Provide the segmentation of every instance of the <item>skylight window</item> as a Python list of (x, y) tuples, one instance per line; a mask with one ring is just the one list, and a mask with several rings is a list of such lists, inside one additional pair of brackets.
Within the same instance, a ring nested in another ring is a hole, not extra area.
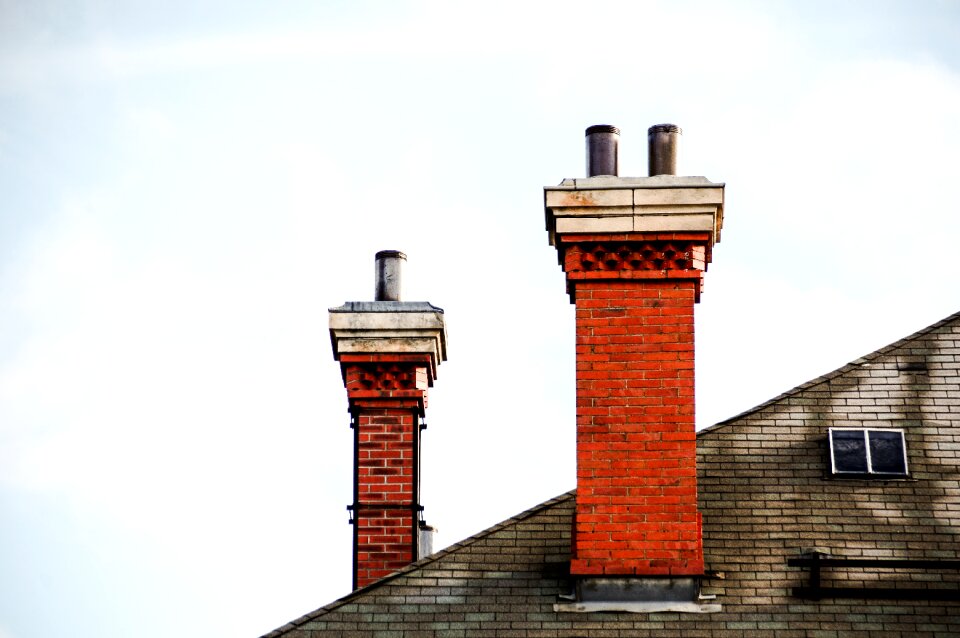
[(836, 475), (903, 476), (907, 474), (907, 464), (905, 443), (903, 431), (895, 429), (870, 429), (830, 428), (829, 433), (832, 473)]

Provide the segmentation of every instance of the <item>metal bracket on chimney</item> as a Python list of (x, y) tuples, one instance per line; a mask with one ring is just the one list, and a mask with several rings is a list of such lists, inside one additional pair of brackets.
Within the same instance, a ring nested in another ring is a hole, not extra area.
[(415, 513), (422, 513), (424, 510), (424, 506), (417, 503), (403, 503), (379, 502), (370, 502), (366, 503), (356, 503), (345, 506), (349, 513), (349, 524), (353, 525), (355, 521), (355, 514), (361, 510), (380, 509), (380, 510), (387, 509), (395, 510), (400, 509), (408, 509)]

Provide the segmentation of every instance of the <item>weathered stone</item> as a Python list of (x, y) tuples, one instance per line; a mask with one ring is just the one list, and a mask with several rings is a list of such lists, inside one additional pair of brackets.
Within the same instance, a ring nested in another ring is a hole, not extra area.
[(551, 244), (555, 244), (555, 234), (591, 234), (615, 232), (709, 232), (711, 237), (711, 244), (719, 241), (723, 218), (724, 184), (715, 184), (703, 177), (689, 177), (662, 175), (653, 177), (601, 177), (566, 179), (558, 186), (544, 188), (546, 224)]
[(354, 353), (428, 354), (430, 358), (432, 379), (436, 377), (437, 366), (447, 358), (446, 353), (447, 336), (442, 309), (433, 306), (426, 302), (349, 302), (338, 308), (331, 308), (329, 312), (329, 326), (334, 357), (337, 361), (343, 353)]

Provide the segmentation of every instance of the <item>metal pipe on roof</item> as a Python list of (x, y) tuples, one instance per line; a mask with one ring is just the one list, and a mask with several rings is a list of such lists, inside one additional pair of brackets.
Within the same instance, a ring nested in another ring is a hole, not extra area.
[(648, 132), (648, 152), (649, 176), (664, 175), (676, 175), (679, 140), (682, 130), (674, 124), (659, 124), (649, 127)]
[(400, 251), (392, 250), (384, 250), (375, 254), (375, 272), (376, 276), (375, 293), (375, 301), (401, 301), (401, 286), (402, 262), (406, 260), (406, 255)]
[(586, 165), (587, 177), (602, 175), (618, 176), (618, 153), (619, 129), (611, 125), (594, 125), (587, 128), (585, 132), (586, 142)]

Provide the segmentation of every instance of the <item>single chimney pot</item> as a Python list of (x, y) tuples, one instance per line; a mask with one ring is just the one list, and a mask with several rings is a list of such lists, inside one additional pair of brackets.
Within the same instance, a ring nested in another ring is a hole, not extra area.
[(603, 175), (618, 176), (618, 146), (620, 130), (616, 127), (611, 125), (594, 125), (587, 128), (585, 132), (586, 142), (586, 168), (588, 177)]
[(649, 127), (648, 132), (648, 148), (649, 176), (664, 175), (676, 175), (679, 138), (682, 133), (681, 128), (673, 124), (660, 124)]
[(392, 250), (384, 250), (375, 254), (375, 273), (376, 277), (375, 290), (375, 301), (401, 301), (401, 276), (402, 264), (406, 259), (406, 255), (400, 251)]

